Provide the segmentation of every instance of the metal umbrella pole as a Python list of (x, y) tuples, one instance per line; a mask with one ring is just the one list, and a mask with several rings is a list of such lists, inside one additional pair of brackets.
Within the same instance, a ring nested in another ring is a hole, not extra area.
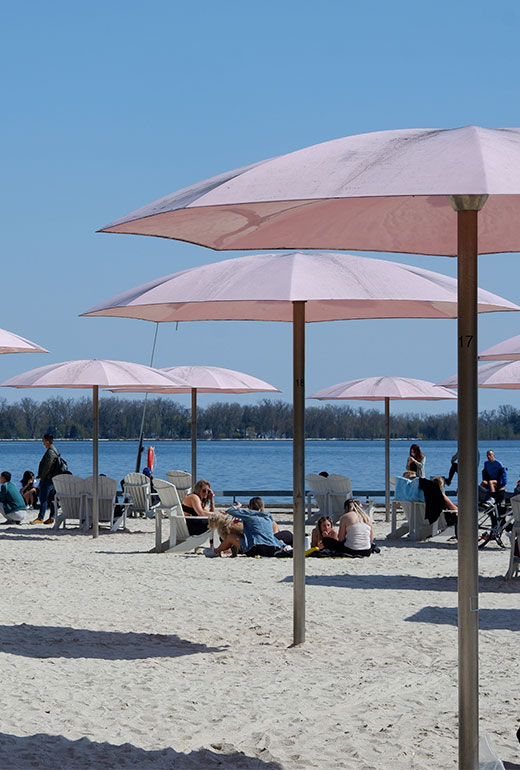
[(475, 461), (478, 436), (478, 401), (477, 378), (478, 348), (477, 282), (478, 268), (478, 213), (488, 196), (470, 196), (453, 196), (450, 200), (457, 213), (458, 267), (458, 499), (459, 506), (458, 537), (458, 625), (459, 721), (459, 770), (478, 770), (479, 714), (478, 691), (478, 578), (477, 467)]
[(93, 489), (92, 512), (92, 517), (93, 537), (96, 538), (99, 536), (99, 513), (98, 490), (98, 449), (99, 427), (99, 386), (94, 384), (93, 389)]
[(385, 522), (390, 521), (390, 431), (389, 427), (390, 407), (390, 401), (389, 397), (385, 397)]
[[(139, 441), (136, 462), (136, 473), (140, 472), (142, 451), (143, 451), (143, 447), (144, 427), (146, 410), (148, 393), (145, 393), (143, 404), (143, 408), (141, 424), (139, 436)], [(159, 324), (157, 321), (154, 337), (149, 367), (153, 366), (154, 357), (158, 332)]]
[(197, 389), (192, 387), (191, 392), (191, 463), (192, 489), (195, 484), (197, 479)]
[(293, 646), (305, 642), (305, 508), (304, 504), (305, 486), (305, 301), (294, 301), (293, 306), (293, 432), (293, 520), (294, 524), (293, 577)]

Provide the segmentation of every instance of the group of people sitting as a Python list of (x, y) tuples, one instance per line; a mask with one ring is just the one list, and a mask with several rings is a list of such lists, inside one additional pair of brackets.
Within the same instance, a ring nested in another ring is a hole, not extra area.
[[(193, 490), (182, 499), (182, 507), (190, 534), (200, 534), (209, 526), (220, 538), (220, 544), (204, 550), (206, 557), (218, 557), (224, 554), (269, 557), (290, 555), (293, 544), (293, 533), (287, 530), (281, 530), (271, 514), (265, 510), (264, 501), (260, 496), (251, 498), (247, 507), (236, 502), (225, 510), (215, 511), (214, 494), (209, 483), (204, 478), (195, 484)], [(346, 500), (345, 512), (339, 521), (339, 529), (335, 530), (331, 517), (320, 517), (312, 533), (310, 552), (316, 550), (326, 552), (331, 555), (365, 557), (380, 551), (374, 544), (372, 523), (357, 500)], [(204, 517), (199, 523), (195, 520)]]

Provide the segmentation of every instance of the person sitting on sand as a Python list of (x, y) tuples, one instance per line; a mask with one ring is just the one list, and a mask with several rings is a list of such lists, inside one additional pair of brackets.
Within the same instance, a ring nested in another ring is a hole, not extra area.
[[(289, 530), (280, 530), (278, 523), (272, 518), (273, 533), (275, 537), (283, 543), (292, 547), (293, 543), (293, 533)], [(264, 512), (265, 508), (264, 502), (261, 497), (255, 497), (250, 499), (249, 504), (249, 508), (252, 510)]]
[(204, 479), (200, 479), (195, 485), (192, 492), (186, 495), (182, 501), (182, 509), (185, 515), (188, 519), (188, 530), (192, 535), (201, 534), (207, 529), (207, 520), (198, 522), (192, 520), (192, 517), (206, 517), (215, 510), (214, 503), (214, 494), (210, 486), (209, 482)]
[(230, 548), (249, 556), (261, 556), (272, 557), (285, 548), (283, 544), (275, 535), (273, 531), (273, 520), (271, 514), (264, 510), (262, 498), (252, 498), (249, 502), (249, 508), (242, 508), (240, 503), (233, 505), (225, 512), (229, 515), (242, 521), (244, 529), (244, 534), (240, 537), (230, 533), (217, 548), (205, 549), (204, 554), (209, 557), (219, 556)]
[(38, 500), (38, 493), (37, 489), (34, 485), (35, 479), (34, 474), (31, 470), (26, 470), (23, 475), (22, 479), (20, 481), (20, 492), (27, 506), (31, 508), (35, 508)]
[(318, 548), (321, 550), (325, 547), (323, 543), (323, 538), (325, 537), (332, 538), (337, 541), (338, 539), (338, 534), (333, 525), (332, 519), (328, 516), (323, 516), (318, 519), (315, 527), (312, 531), (311, 536), (311, 548)]
[(6, 521), (1, 524), (15, 524), (19, 525), (24, 520), (26, 513), (26, 504), (15, 484), (11, 482), (11, 472), (5, 471), (0, 474), (0, 512), (5, 516)]
[(337, 538), (323, 536), (322, 541), (325, 549), (342, 554), (359, 557), (369, 557), (373, 551), (372, 542), (374, 537), (372, 523), (358, 501), (349, 499), (344, 504), (345, 512), (339, 520), (339, 530)]

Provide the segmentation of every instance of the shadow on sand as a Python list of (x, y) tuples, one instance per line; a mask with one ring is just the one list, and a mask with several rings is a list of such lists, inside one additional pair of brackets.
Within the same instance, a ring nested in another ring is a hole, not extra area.
[(251, 757), (226, 746), (216, 750), (203, 748), (186, 753), (177, 752), (171, 748), (159, 750), (146, 750), (128, 743), (117, 745), (92, 741), (87, 738), (72, 741), (60, 735), (37, 734), (23, 737), (0, 733), (0, 767), (4, 770), (11, 768), (18, 770), (55, 770), (60, 767), (69, 770), (141, 770), (146, 767), (152, 770), (196, 770), (218, 768), (228, 768), (232, 770), (282, 770), (282, 765), (267, 756), (264, 760), (261, 756)]
[(134, 660), (159, 657), (172, 658), (193, 654), (219, 652), (225, 650), (228, 646), (211, 647), (183, 639), (175, 635), (129, 632), (103, 631), (57, 626), (39, 626), (28, 624), (0, 625), (0, 651), (25, 657), (44, 658), (63, 658), (76, 659), (80, 658), (114, 660)]
[[(340, 575), (306, 575), (306, 582), (307, 586), (321, 586), (340, 587), (354, 589), (412, 590), (421, 591), (457, 592), (457, 580), (456, 576), (423, 577), (411, 575), (363, 574), (342, 574)], [(520, 593), (520, 580), (506, 580), (502, 577), (479, 577), (479, 593), (498, 593), (511, 594)], [(293, 582), (293, 576), (287, 576), (280, 582)], [(348, 567), (352, 565), (352, 561), (348, 559)]]
[[(506, 609), (483, 609), (479, 610), (479, 626), (480, 630), (507, 630), (516, 631), (520, 630), (520, 609), (504, 608)], [(417, 612), (404, 619), (409, 622), (415, 622), (457, 626), (457, 609), (450, 607), (426, 606)]]

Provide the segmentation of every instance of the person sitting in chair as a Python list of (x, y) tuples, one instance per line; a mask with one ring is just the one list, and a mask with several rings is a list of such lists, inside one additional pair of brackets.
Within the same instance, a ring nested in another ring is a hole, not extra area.
[(500, 461), (496, 460), (494, 450), (487, 450), (487, 459), (484, 464), (481, 486), (494, 498), (499, 508), (504, 508), (505, 491), (505, 487), (507, 483), (507, 470)]
[(195, 485), (192, 492), (186, 495), (182, 501), (182, 509), (185, 515), (188, 519), (187, 524), (190, 535), (201, 534), (207, 529), (207, 523), (206, 518), (202, 522), (192, 521), (192, 517), (207, 517), (209, 513), (215, 512), (214, 501), (214, 494), (210, 486), (209, 482), (204, 479), (200, 479)]

